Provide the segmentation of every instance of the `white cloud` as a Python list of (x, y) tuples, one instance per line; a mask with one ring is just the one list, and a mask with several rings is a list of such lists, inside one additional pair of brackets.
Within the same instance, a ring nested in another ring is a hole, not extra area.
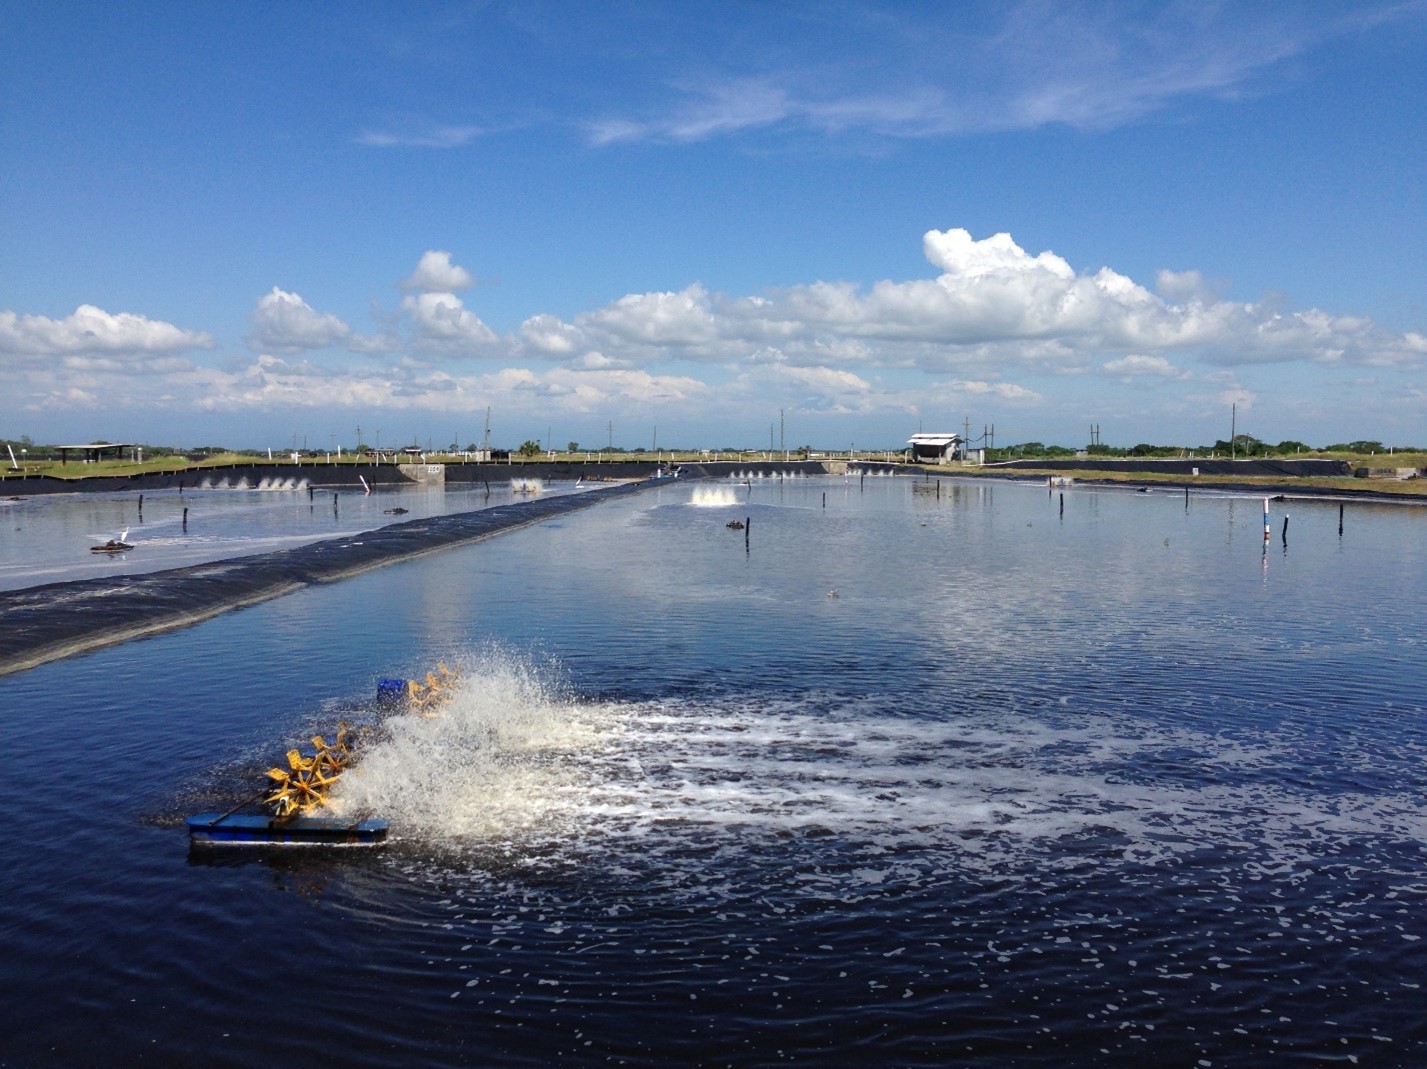
[(1169, 361), (1162, 357), (1131, 354), (1121, 358), (1108, 361), (1103, 365), (1103, 369), (1111, 374), (1128, 378), (1148, 376), (1170, 378), (1184, 378), (1183, 374)]
[[(722, 295), (695, 283), (680, 289), (628, 294), (567, 321), (548, 313), (529, 315), (514, 332), (496, 332), (453, 292), (420, 288), (403, 299), (379, 339), (357, 337), (340, 318), (312, 309), (298, 294), (275, 288), (254, 307), (252, 343), (263, 345), (259, 359), (216, 368), (194, 363), (185, 350), (213, 346), (210, 337), (130, 314), (112, 315), (87, 305), (63, 321), (0, 312), (0, 352), (20, 357), (0, 363), (0, 389), (25, 411), (78, 410), (94, 399), (137, 410), (368, 409), (387, 407), (453, 413), (504, 405), (515, 411), (620, 418), (744, 422), (751, 411), (780, 407), (806, 414), (897, 417), (906, 412), (1027, 409), (1069, 403), (1072, 376), (1085, 376), (1084, 396), (1102, 393), (1108, 377), (1136, 383), (1135, 413), (1251, 403), (1265, 385), (1248, 378), (1262, 364), (1297, 365), (1280, 382), (1331, 372), (1348, 382), (1351, 371), (1410, 371), (1427, 365), (1427, 335), (1394, 333), (1363, 317), (1291, 309), (1281, 297), (1253, 303), (1217, 300), (1194, 272), (1160, 273), (1155, 293), (1108, 267), (1083, 271), (1052, 251), (1027, 252), (1006, 233), (976, 239), (963, 229), (926, 232), (927, 277), (870, 284), (820, 280), (753, 295)], [(294, 360), (293, 353), (338, 345), (361, 352), (392, 346), (400, 335), (402, 357), (386, 361)], [(425, 285), (457, 285), (463, 272), (437, 251), (411, 277)], [(444, 362), (473, 357), (486, 362), (481, 372)], [(1276, 411), (1287, 411), (1292, 399), (1276, 387)], [(1191, 398), (1179, 383), (1201, 383)]]
[(436, 148), (440, 149), (461, 147), (489, 132), (481, 127), (469, 125), (447, 125), (423, 123), (410, 124), (407, 129), (370, 129), (362, 131), (356, 138), (357, 143), (365, 146), (380, 148), (405, 147)]
[(500, 339), (477, 315), (465, 309), (460, 299), (448, 292), (423, 292), (405, 298), (401, 305), (407, 314), (415, 334), (415, 344), (418, 349), (453, 355), (468, 356), (498, 345)]
[(1241, 387), (1234, 387), (1221, 391), (1217, 397), (1219, 408), (1229, 408), (1235, 405), (1240, 413), (1246, 413), (1251, 411), (1256, 398), (1254, 393)]
[(580, 326), (589, 331), (600, 333), (628, 344), (665, 347), (670, 346), (691, 347), (717, 341), (718, 327), (710, 307), (709, 295), (701, 285), (694, 284), (679, 292), (663, 292), (625, 295), (602, 309), (581, 317)]
[(1083, 372), (1099, 364), (1118, 374), (1174, 374), (1172, 353), (1226, 366), (1278, 362), (1414, 367), (1427, 358), (1427, 340), (1418, 334), (1397, 335), (1361, 317), (1335, 316), (1320, 310), (1284, 311), (1278, 302), (1245, 303), (1213, 300), (1197, 273), (1161, 273), (1157, 283), (1181, 296), (1192, 290), (1199, 295), (1185, 304), (1171, 303), (1109, 267), (1082, 274), (1052, 251), (1029, 254), (1004, 232), (978, 240), (962, 229), (928, 232), (922, 241), (927, 260), (942, 271), (935, 278), (877, 282), (867, 288), (848, 282), (811, 282), (760, 295), (740, 297), (711, 293), (697, 283), (682, 290), (627, 295), (568, 324), (546, 314), (527, 321), (526, 340), (535, 349), (555, 356), (595, 349), (609, 358), (647, 362), (672, 359), (739, 364), (759, 361), (775, 350), (779, 362), (815, 366), (918, 368), (931, 372), (974, 371), (978, 379), (997, 369), (1014, 366), (1060, 374)]
[(208, 333), (185, 330), (167, 322), (151, 320), (144, 316), (131, 313), (112, 314), (92, 305), (84, 304), (64, 320), (0, 310), (0, 352), (24, 357), (105, 354), (136, 356), (162, 355), (215, 347)]
[(311, 349), (322, 349), (345, 343), (352, 335), (351, 328), (336, 315), (316, 312), (298, 294), (286, 292), (275, 286), (271, 292), (260, 298), (252, 313), (253, 329), (247, 340), (253, 349), (267, 349), (290, 353)]
[[(1058, 4), (1032, 1), (997, 5), (995, 22), (979, 27), (973, 18), (936, 9), (841, 8), (837, 20), (822, 23), (815, 45), (807, 43), (805, 20), (792, 14), (788, 26), (764, 15), (765, 48), (742, 38), (735, 49), (715, 34), (707, 49), (710, 59), (685, 65), (702, 76), (677, 75), (647, 89), (647, 103), (586, 123), (587, 137), (597, 146), (639, 141), (678, 143), (741, 135), (858, 135), (882, 138), (932, 138), (979, 132), (1032, 129), (1054, 124), (1093, 129), (1113, 128), (1197, 99), (1231, 100), (1272, 90), (1276, 67), (1384, 22), (1421, 20), (1421, 4), (1372, 4), (1336, 9), (1171, 4), (1149, 9), (1110, 4)], [(865, 62), (868, 54), (884, 57), (876, 66)]]
[(540, 314), (526, 319), (520, 326), (520, 337), (527, 347), (537, 353), (555, 356), (566, 356), (574, 352), (581, 340), (581, 334), (577, 329), (552, 315)]
[(449, 250), (429, 250), (422, 255), (414, 273), (399, 285), (403, 290), (421, 293), (454, 293), (469, 289), (474, 283), (474, 279), (467, 270), (453, 263)]

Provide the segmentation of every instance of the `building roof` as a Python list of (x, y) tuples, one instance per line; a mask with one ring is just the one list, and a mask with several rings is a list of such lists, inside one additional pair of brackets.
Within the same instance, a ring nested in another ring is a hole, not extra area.
[(959, 443), (963, 440), (960, 435), (952, 433), (919, 433), (914, 435), (908, 440), (909, 444), (945, 447), (950, 444)]

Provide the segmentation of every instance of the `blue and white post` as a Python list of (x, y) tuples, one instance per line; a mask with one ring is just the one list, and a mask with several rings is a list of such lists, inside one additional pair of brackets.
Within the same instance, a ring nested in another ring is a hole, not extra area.
[(1266, 548), (1271, 539), (1271, 528), (1269, 512), (1269, 508), (1270, 498), (1264, 497), (1264, 543)]

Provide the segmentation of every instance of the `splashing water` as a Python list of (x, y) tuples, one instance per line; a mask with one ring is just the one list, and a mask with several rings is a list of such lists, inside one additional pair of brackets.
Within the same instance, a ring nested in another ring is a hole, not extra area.
[(696, 507), (723, 507), (732, 506), (738, 503), (738, 498), (734, 490), (727, 487), (707, 486), (696, 486), (690, 504)]
[(537, 669), (532, 663), (511, 654), (490, 651), (460, 661), (462, 680), (450, 699), (431, 717), (397, 714), (382, 724), (382, 739), (365, 749), (358, 763), (333, 792), (331, 807), (340, 817), (369, 811), (392, 821), (404, 835), (447, 843), (466, 838), (503, 839), (558, 829), (561, 814), (569, 811), (568, 796), (582, 785), (582, 776), (560, 757), (599, 743), (576, 705), (564, 695), (552, 669)]
[(542, 479), (529, 477), (511, 479), (510, 485), (512, 494), (537, 494), (543, 491), (544, 483)]

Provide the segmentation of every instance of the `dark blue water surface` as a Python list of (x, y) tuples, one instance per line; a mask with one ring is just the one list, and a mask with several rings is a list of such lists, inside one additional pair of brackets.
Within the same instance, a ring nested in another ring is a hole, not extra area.
[[(1423, 692), (1427, 513), (1408, 507), (1349, 505), (1340, 536), (1336, 504), (1274, 503), (1272, 542), (1264, 549), (1262, 499), (1067, 489), (1024, 485), (832, 477), (670, 485), (538, 526), (227, 615), (200, 626), (2, 678), (4, 863), (0, 868), (0, 1065), (390, 1064), (1010, 1065), (1426, 1064), (1427, 722)], [(190, 852), (182, 818), (250, 795), (286, 749), (368, 707), (378, 676), (423, 674), (440, 659), (464, 665), (464, 687), (439, 718), (394, 717), (339, 788), (338, 809), (387, 815), (395, 838), (378, 851)]]

